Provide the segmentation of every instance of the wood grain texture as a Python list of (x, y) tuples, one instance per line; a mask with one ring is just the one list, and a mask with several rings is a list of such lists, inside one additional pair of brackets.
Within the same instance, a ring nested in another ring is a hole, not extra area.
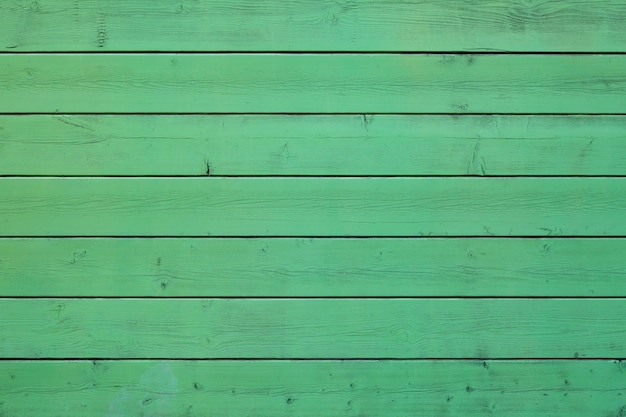
[(151, 2), (114, 0), (104, 2), (96, 0), (15, 1), (3, 0), (0, 18), (0, 48), (6, 51), (155, 51), (167, 50), (218, 51), (282, 50), (305, 51), (333, 50), (352, 51), (423, 51), (468, 50), (625, 52), (626, 32), (623, 22), (626, 6), (619, 0), (593, 0), (540, 2), (508, 0), (489, 0), (478, 3), (447, 0), (433, 2), (420, 0), (347, 0), (343, 1), (319, 0), (270, 1), (238, 0), (204, 0), (173, 2), (161, 0)]
[(208, 178), (4, 178), (0, 183), (0, 235), (6, 236), (340, 236), (626, 236), (626, 224), (622, 220), (626, 202), (626, 180), (621, 178)]
[(157, 115), (21, 115), (17, 116), (0, 116), (0, 175), (207, 175), (285, 175), (617, 175), (626, 175), (626, 116), (492, 116), (322, 115), (212, 115), (193, 116)]
[(570, 113), (626, 113), (626, 55), (483, 55), (295, 54), (2, 54), (0, 58), (0, 112), (21, 113), (154, 113), (278, 113)]
[(289, 238), (219, 239), (0, 239), (0, 296), (113, 297), (168, 297), (191, 296), (214, 297), (319, 297), (436, 296), (440, 297), (493, 296), (586, 296), (626, 297), (626, 241), (621, 239), (435, 239), (293, 239)]
[(0, 358), (19, 358), (277, 358), (285, 359), (304, 358), (465, 358), (488, 359), (519, 358), (623, 358), (626, 352), (626, 336), (623, 330), (626, 299), (300, 299), (17, 299), (3, 298), (0, 303), (4, 318), (0, 325)]
[(0, 362), (0, 409), (8, 416), (86, 417), (144, 415), (159, 417), (200, 416), (277, 416), (382, 415), (405, 416), (425, 415), (554, 416), (619, 416), (625, 406), (624, 394), (626, 387), (623, 361), (487, 361), (156, 361), (4, 361)]
[(3, 298), (0, 303), (5, 318), (0, 323), (0, 358), (333, 358), (586, 358), (623, 358), (626, 354), (626, 335), (623, 330), (626, 299), (262, 299), (17, 299)]
[(0, 245), (0, 417), (265, 416), (626, 416), (626, 332), (626, 238), (626, 5), (623, 1), (441, 0), (194, 0), (141, 2), (137, 0), (0, 0)]

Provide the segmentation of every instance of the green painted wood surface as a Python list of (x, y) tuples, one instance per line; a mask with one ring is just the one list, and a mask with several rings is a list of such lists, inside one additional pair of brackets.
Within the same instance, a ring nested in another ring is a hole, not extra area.
[(101, 112), (124, 113), (178, 113), (201, 112), (230, 113), (573, 113), (626, 113), (626, 55), (482, 55), (296, 54), (2, 54), (0, 58), (0, 112), (21, 113), (96, 113)]
[(211, 175), (530, 175), (626, 175), (626, 116), (499, 116), (317, 115), (215, 115), (190, 116), (163, 115), (21, 115), (17, 116), (0, 116), (0, 145), (3, 156), (0, 160), (0, 175), (206, 175), (208, 169)]
[(0, 235), (5, 236), (434, 236), (444, 235), (455, 236), (615, 236), (626, 235), (626, 223), (622, 221), (626, 203), (626, 181), (622, 178), (266, 178), (207, 178), (5, 178), (0, 184)]
[(0, 239), (0, 296), (112, 297), (168, 297), (191, 296), (216, 297), (329, 297), (492, 296), (550, 296), (626, 297), (626, 241), (622, 239), (492, 239), (421, 238), (417, 239), (293, 239), (289, 238), (221, 239), (15, 239)]
[(626, 415), (625, 337), (626, 148), (626, 3), (617, 0), (540, 2), (509, 0), (463, 1), (381, 0), (319, 1), (185, 0), (181, 2), (121, 0), (0, 0), (0, 123), (0, 177), (0, 195), (0, 416), (256, 416), (260, 415), (451, 416), (622, 416)]
[(623, 361), (485, 361), (155, 361), (37, 361), (0, 361), (0, 409), (8, 416), (39, 416), (62, 417), (79, 415), (85, 417), (144, 415), (169, 417), (188, 416), (294, 416), (384, 415), (403, 416), (428, 415), (436, 416), (459, 415), (518, 416), (556, 415), (561, 416), (619, 416), (624, 410), (626, 386)]
[(209, 0), (172, 2), (161, 0), (152, 2), (113, 0), (104, 2), (96, 0), (14, 1), (4, 0), (0, 23), (0, 48), (6, 51), (84, 51), (241, 50), (300, 51), (333, 50), (356, 51), (380, 50), (385, 51), (505, 50), (510, 51), (603, 51), (626, 52), (626, 30), (623, 23), (626, 7), (620, 0), (538, 2), (507, 0), (489, 0), (478, 3), (448, 0), (434, 2), (419, 0), (350, 0), (342, 1), (320, 0), (271, 1), (237, 0)]
[(15, 299), (3, 298), (0, 303), (5, 318), (0, 323), (0, 356), (7, 358), (341, 358), (585, 358), (623, 358), (626, 354), (626, 335), (623, 331), (626, 299), (358, 299)]

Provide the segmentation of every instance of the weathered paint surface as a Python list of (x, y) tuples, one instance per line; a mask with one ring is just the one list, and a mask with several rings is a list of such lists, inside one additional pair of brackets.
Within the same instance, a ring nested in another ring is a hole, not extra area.
[(322, 297), (515, 297), (558, 297), (564, 295), (586, 297), (626, 297), (626, 240), (619, 239), (545, 237), (540, 238), (387, 238), (383, 239), (311, 238), (20, 238), (0, 239), (0, 291), (4, 296), (55, 297)]
[(592, 113), (622, 114), (626, 112), (626, 55), (510, 54), (259, 54), (214, 54), (164, 53), (92, 54), (0, 54), (0, 112), (23, 113), (367, 113), (510, 113), (515, 114)]
[(0, 146), (8, 157), (0, 159), (0, 175), (131, 176), (322, 176), (475, 175), (482, 176), (557, 175), (626, 175), (626, 118), (619, 116), (470, 115), (463, 117), (447, 115), (174, 115), (22, 115), (0, 116)]
[(2, 3), (4, 13), (0, 14), (0, 48), (8, 52), (37, 51), (83, 51), (90, 52), (133, 51), (452, 51), (626, 52), (626, 33), (623, 17), (626, 13), (626, 6), (622, 0), (536, 1), (502, 0), (486, 0), (479, 2), (452, 0), (427, 1), (421, 0), (293, 0), (286, 2), (274, 0), (260, 2), (253, 0), (208, 0), (180, 1), (156, 0), (149, 3), (138, 0), (53, 0), (6, 1)]
[(419, 0), (267, 0), (154, 0), (0, 0), (0, 417), (253, 416), (626, 416), (625, 335), (626, 291), (626, 6), (623, 1)]
[(90, 417), (126, 417), (130, 411), (158, 417), (223, 415), (234, 416), (305, 416), (371, 415), (415, 416), (416, 409), (427, 415), (497, 415), (516, 416), (557, 415), (581, 415), (620, 416), (624, 411), (626, 385), (623, 362), (616, 360), (482, 360), (396, 361), (374, 360), (341, 361), (335, 360), (307, 361), (247, 360), (205, 361), (147, 360), (16, 361), (0, 361), (0, 377), (4, 404), (1, 409), (7, 415), (42, 415), (60, 417), (71, 415)]
[(205, 298), (183, 299), (83, 299), (48, 298), (44, 299), (0, 299), (0, 309), (8, 316), (0, 324), (3, 342), (0, 354), (8, 358), (34, 357), (39, 358), (190, 358), (205, 359), (236, 358), (327, 359), (390, 358), (413, 359), (433, 358), (444, 359), (525, 358), (609, 358), (626, 356), (626, 336), (622, 330), (626, 306), (625, 299), (508, 299), (498, 298), (464, 299), (451, 298), (335, 299), (221, 299)]

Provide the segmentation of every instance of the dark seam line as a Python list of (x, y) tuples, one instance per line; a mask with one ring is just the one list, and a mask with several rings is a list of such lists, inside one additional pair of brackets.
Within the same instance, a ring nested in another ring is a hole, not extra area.
[(111, 299), (134, 300), (148, 299), (152, 300), (156, 299), (167, 300), (189, 299), (196, 300), (212, 299), (235, 300), (306, 300), (310, 299), (319, 300), (383, 300), (391, 299), (396, 300), (426, 300), (430, 299), (443, 300), (490, 299), (511, 299), (526, 300), (543, 299), (574, 300), (585, 299), (626, 300), (626, 296), (600, 296), (596, 297), (590, 296), (407, 296), (403, 296), (342, 296), (338, 297), (328, 296), (176, 296), (172, 297), (168, 296), (92, 296), (1, 296), (0, 299), (7, 300), (38, 299), (54, 299), (58, 300), (89, 299)]
[(622, 116), (626, 116), (626, 113), (497, 113), (491, 112), (473, 113), (469, 112), (463, 113), (440, 113), (418, 112), (331, 112), (324, 113), (316, 112), (272, 112), (268, 113), (262, 112), (169, 112), (125, 112), (121, 113), (111, 112), (62, 112), (0, 112), (0, 116), (112, 116), (167, 116), (171, 117), (194, 116), (213, 116), (217, 117), (238, 116), (260, 116), (264, 117), (285, 116), (300, 116), (315, 117), (324, 116), (328, 117), (339, 116), (378, 116), (434, 116), (438, 117), (485, 116), (532, 117), (568, 116), (575, 117)]
[(619, 113), (615, 112), (609, 113), (600, 113), (588, 112), (584, 113), (576, 112), (565, 113), (551, 112), (538, 113), (520, 112), (511, 113), (485, 112), (462, 112), (458, 113), (442, 112), (371, 112), (367, 111), (355, 112), (65, 112), (59, 111), (57, 112), (0, 112), (0, 116), (20, 116), (24, 117), (31, 116), (123, 116), (129, 117), (136, 116), (162, 116), (171, 117), (194, 116), (212, 116), (217, 117), (240, 116), (259, 116), (264, 117), (287, 116), (302, 116), (315, 117), (324, 116), (328, 117), (339, 116), (420, 116), (453, 117), (473, 116), (482, 117), (490, 116), (525, 117), (600, 117), (604, 116), (611, 117), (615, 117), (626, 116), (626, 113)]
[(203, 296), (90, 296), (37, 295), (39, 296), (0, 296), (0, 300), (57, 300), (61, 299), (66, 300), (204, 300), (208, 299), (215, 300), (491, 300), (504, 299), (509, 300), (513, 299), (518, 300), (593, 300), (597, 299), (610, 300), (626, 300), (626, 296), (521, 296), (500, 296), (496, 295), (488, 296), (456, 296), (452, 295), (442, 296), (408, 296), (404, 295), (396, 296), (213, 296), (209, 295)]
[(306, 174), (252, 175), (216, 175), (210, 174), (184, 175), (78, 175), (48, 174), (38, 175), (10, 174), (0, 174), (0, 178), (21, 179), (35, 179), (39, 178), (46, 179), (70, 179), (74, 178), (79, 179), (143, 179), (191, 179), (195, 178), (210, 179), (290, 179), (366, 179), (370, 178), (375, 179), (418, 179), (422, 178), (426, 179), (439, 178), (501, 178), (505, 179), (510, 178), (522, 178), (565, 179), (570, 178), (574, 179), (589, 178), (609, 179), (614, 178), (626, 178), (626, 173), (622, 175), (591, 174), (587, 175), (569, 175), (565, 174), (561, 175), (542, 174), (526, 175), (490, 175), (468, 174), (456, 174), (452, 175), (438, 174), (395, 174), (361, 175), (342, 174), (332, 175)]
[(394, 240), (429, 239), (542, 239), (595, 239), (599, 240), (618, 239), (625, 239), (626, 235), (611, 235), (607, 236), (589, 235), (501, 235), (497, 236), (491, 235), (390, 235), (373, 236), (345, 235), (213, 235), (209, 236), (191, 235), (132, 235), (127, 236), (123, 235), (4, 235), (0, 235), (0, 239), (242, 239), (246, 240), (251, 239), (358, 239), (390, 239)]
[(0, 51), (0, 55), (133, 55), (137, 54), (164, 55), (174, 54), (179, 55), (483, 55), (487, 56), (494, 55), (518, 55), (522, 56), (535, 55), (554, 55), (593, 56), (600, 55), (615, 56), (626, 55), (626, 51), (540, 51), (513, 51), (492, 49), (446, 50), (262, 50), (221, 50), (217, 49), (205, 50), (112, 50), (103, 51), (94, 49), (88, 50), (56, 50), (22, 51), (4, 47), (11, 50)]
[(609, 361), (620, 362), (626, 358), (620, 357), (535, 357), (528, 358), (522, 357), (509, 357), (479, 358), (465, 357), (459, 358), (437, 357), (417, 358), (409, 357), (405, 358), (397, 357), (373, 357), (343, 358), (339, 357), (331, 358), (314, 358), (296, 357), (290, 358), (268, 357), (238, 357), (218, 358), (196, 357), (181, 358), (159, 357), (143, 357), (139, 358), (127, 357), (42, 357), (35, 358), (23, 357), (2, 357), (0, 362), (23, 361), (41, 362), (42, 361), (58, 362), (69, 361), (89, 361), (94, 362), (105, 361), (109, 362), (122, 361), (178, 361), (182, 362), (189, 361), (223, 362), (230, 361), (256, 361), (260, 362), (267, 361), (290, 362), (294, 361), (309, 362), (315, 361), (332, 362), (339, 362), (362, 361), (369, 362), (392, 361), (408, 361), (415, 362), (438, 361), (454, 362), (467, 361), (471, 362), (490, 361), (513, 361), (528, 362), (551, 361), (584, 362), (585, 361)]

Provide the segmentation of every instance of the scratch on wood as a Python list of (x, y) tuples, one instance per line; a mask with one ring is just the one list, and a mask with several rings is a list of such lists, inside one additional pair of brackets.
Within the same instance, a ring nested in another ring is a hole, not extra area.
[(86, 257), (87, 251), (85, 250), (81, 251), (77, 251), (73, 252), (72, 257), (71, 261), (70, 259), (70, 264), (75, 264), (79, 258), (80, 259), (81, 259)]
[(73, 0), (73, 6), (72, 4), (73, 12), (73, 17), (75, 22), (79, 22), (80, 20), (80, 0)]
[(595, 140), (595, 138), (591, 138), (589, 141), (581, 151), (579, 154), (580, 158), (582, 158), (586, 157), (587, 154), (593, 144)]
[(61, 312), (65, 309), (65, 304), (61, 303), (59, 304), (57, 304), (53, 310), (54, 311), (57, 313), (57, 319), (60, 319)]
[(290, 156), (289, 148), (289, 144), (288, 143), (284, 143), (283, 147), (282, 145), (282, 149), (281, 153), (282, 157), (288, 159)]
[(469, 175), (478, 175), (482, 176), (486, 175), (486, 164), (484, 158), (480, 154), (481, 137), (479, 135), (476, 140), (475, 146), (474, 146), (470, 160), (468, 164), (467, 173)]
[(98, 48), (104, 48), (106, 45), (108, 39), (108, 35), (106, 25), (106, 17), (104, 13), (99, 13), (98, 16), (97, 37), (96, 42)]
[(94, 131), (93, 129), (80, 123), (73, 121), (70, 120), (66, 117), (53, 115), (52, 117), (56, 120), (57, 120), (65, 124), (75, 127), (86, 130), (93, 133)]
[(563, 235), (563, 231), (561, 228), (557, 227), (551, 228), (546, 227), (542, 227), (538, 229), (541, 230), (547, 234), (547, 236), (559, 236)]
[(365, 131), (366, 135), (366, 137), (369, 137), (369, 125), (371, 122), (371, 117), (373, 116), (369, 116), (365, 114), (363, 114), (362, 117), (363, 120), (362, 125)]

